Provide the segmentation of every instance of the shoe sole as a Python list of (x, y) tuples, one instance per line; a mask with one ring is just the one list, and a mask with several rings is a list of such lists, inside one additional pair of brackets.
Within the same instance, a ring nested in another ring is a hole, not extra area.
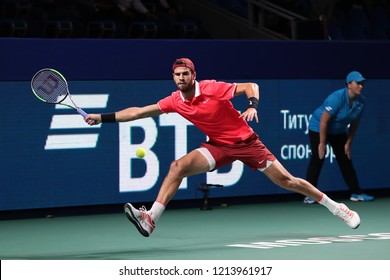
[(353, 211), (354, 215), (356, 215), (359, 219), (359, 224), (355, 227), (350, 227), (353, 229), (357, 229), (360, 225), (360, 216), (356, 213), (358, 212)]
[(132, 208), (129, 204), (125, 204), (124, 209), (124, 213), (125, 211), (126, 216), (131, 223), (136, 227), (140, 234), (144, 236), (145, 237), (149, 237), (149, 233), (142, 228), (134, 214), (132, 210)]
[(303, 203), (308, 204), (313, 204), (317, 201), (308, 201), (304, 200)]
[(351, 201), (356, 202), (360, 201), (363, 202), (367, 202), (372, 201), (375, 199), (368, 200), (356, 198), (350, 198)]

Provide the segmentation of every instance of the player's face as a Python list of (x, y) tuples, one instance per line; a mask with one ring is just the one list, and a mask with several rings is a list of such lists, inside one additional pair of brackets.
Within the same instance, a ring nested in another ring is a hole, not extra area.
[(189, 68), (185, 67), (178, 67), (174, 70), (173, 77), (174, 81), (180, 91), (185, 92), (191, 90), (193, 86), (195, 79), (196, 75)]
[(351, 93), (356, 94), (357, 94), (357, 95), (362, 93), (364, 86), (364, 81), (360, 82), (352, 81), (352, 82), (348, 84), (348, 87)]

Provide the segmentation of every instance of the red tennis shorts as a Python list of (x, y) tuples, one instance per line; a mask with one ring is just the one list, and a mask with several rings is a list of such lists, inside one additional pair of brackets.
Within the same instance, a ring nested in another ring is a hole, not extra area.
[(259, 139), (258, 135), (255, 133), (247, 139), (231, 145), (209, 142), (202, 143), (198, 151), (202, 153), (210, 163), (210, 171), (212, 171), (229, 164), (237, 160), (241, 161), (254, 170), (264, 171), (276, 158)]

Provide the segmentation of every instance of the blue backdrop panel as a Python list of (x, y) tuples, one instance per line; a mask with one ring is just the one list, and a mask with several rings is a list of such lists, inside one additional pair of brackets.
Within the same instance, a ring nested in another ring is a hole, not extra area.
[[(88, 112), (111, 112), (130, 106), (142, 106), (156, 102), (176, 89), (171, 79), (171, 64), (176, 57), (187, 56), (195, 59), (199, 79), (214, 78), (227, 81), (254, 81), (260, 85), (261, 93), (259, 112), (260, 122), (250, 124), (268, 147), (294, 175), (305, 177), (310, 150), (307, 132), (307, 122), (313, 110), (334, 90), (343, 87), (345, 74), (353, 69), (360, 70), (368, 79), (366, 86), (367, 108), (354, 143), (354, 161), (363, 188), (370, 189), (388, 189), (388, 181), (377, 170), (377, 166), (387, 166), (388, 147), (390, 138), (389, 117), (386, 110), (389, 103), (388, 89), (390, 85), (389, 75), (384, 65), (389, 58), (385, 50), (389, 44), (346, 43), (229, 41), (61, 40), (6, 39), (0, 41), (1, 56), (0, 81), (0, 210), (8, 210), (149, 201), (153, 201), (168, 169), (171, 161), (198, 147), (205, 138), (196, 128), (175, 113), (129, 123), (105, 124), (95, 127), (88, 127), (79, 115), (70, 109), (42, 103), (32, 95), (29, 81), (37, 70), (44, 67), (52, 67), (61, 71), (68, 78), (71, 92), (78, 104)], [(211, 196), (220, 197), (289, 193), (271, 184), (266, 177), (236, 162), (215, 172), (195, 176), (184, 180), (175, 198), (179, 200), (199, 198), (203, 195), (197, 188), (198, 183), (217, 183), (226, 186), (212, 191)], [(320, 180), (320, 188), (325, 191), (347, 190), (334, 158), (329, 153)], [(247, 101), (243, 95), (232, 100), (238, 109), (245, 110)], [(143, 159), (135, 158), (135, 150), (141, 146), (147, 149), (147, 156)]]
[[(134, 123), (106, 124), (92, 128), (84, 124), (81, 117), (72, 110), (42, 103), (32, 95), (28, 82), (0, 82), (1, 141), (1, 179), (0, 210), (68, 206), (144, 201), (153, 200), (172, 160), (197, 147), (206, 137), (194, 127), (175, 114), (164, 115)], [(254, 80), (260, 84), (262, 93), (259, 112), (260, 123), (250, 123), (263, 141), (278, 158), (293, 173), (304, 178), (310, 150), (307, 132), (307, 121), (312, 111), (330, 91), (344, 85), (342, 80)], [(390, 86), (390, 82), (385, 80), (374, 80), (367, 83), (366, 91), (368, 106), (354, 144), (354, 160), (363, 186), (368, 189), (387, 188), (388, 184), (384, 176), (377, 176), (377, 166), (386, 163), (387, 154), (374, 152), (379, 147), (385, 147), (390, 140), (389, 117), (383, 113), (390, 97), (382, 94)], [(87, 104), (97, 104), (96, 100), (103, 96), (107, 97), (106, 105), (83, 109), (89, 112), (110, 112), (129, 106), (141, 106), (156, 101), (170, 93), (174, 88), (172, 81), (76, 81), (69, 84), (76, 100), (81, 96), (88, 95)], [(175, 199), (190, 199), (202, 197), (196, 186), (201, 182), (224, 184), (225, 188), (213, 190), (212, 196), (237, 196), (288, 193), (270, 183), (262, 174), (253, 171), (237, 162), (218, 171), (189, 178), (178, 191)], [(329, 155), (320, 180), (321, 190), (346, 190), (334, 158)], [(140, 145), (148, 150), (145, 159), (135, 159), (135, 151)], [(246, 109), (246, 98), (241, 96), (232, 100), (238, 109)], [(51, 143), (50, 138), (59, 137), (59, 144)], [(83, 138), (91, 134), (97, 134), (96, 139)], [(63, 121), (60, 117), (75, 117)], [(375, 157), (367, 155), (375, 153)]]

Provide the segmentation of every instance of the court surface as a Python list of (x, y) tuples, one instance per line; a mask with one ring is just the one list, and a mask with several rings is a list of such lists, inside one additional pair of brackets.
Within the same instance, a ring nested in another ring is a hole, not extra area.
[(297, 201), (224, 206), (218, 206), (209, 211), (202, 211), (198, 208), (165, 210), (153, 234), (148, 238), (141, 236), (127, 219), (123, 213), (9, 220), (0, 220), (0, 259), (5, 260), (65, 260), (99, 260), (103, 259), (126, 260), (276, 260), (390, 260), (390, 198), (378, 198), (373, 202), (356, 202), (344, 201), (350, 208), (359, 212), (362, 221), (360, 227), (354, 231), (319, 204), (309, 205)]

